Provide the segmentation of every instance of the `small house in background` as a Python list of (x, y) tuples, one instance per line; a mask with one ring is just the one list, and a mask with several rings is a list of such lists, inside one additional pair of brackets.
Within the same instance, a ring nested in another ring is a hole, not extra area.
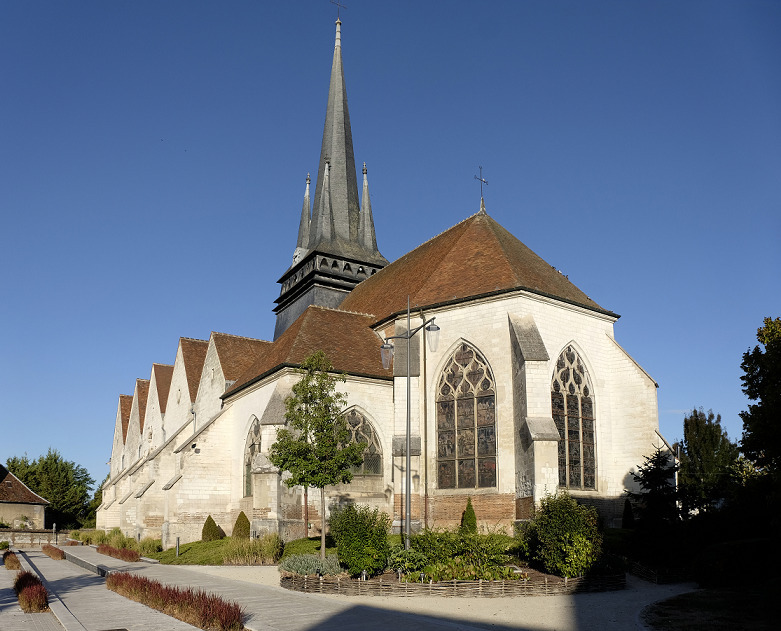
[(32, 491), (15, 476), (0, 464), (0, 521), (10, 527), (16, 529), (43, 529), (45, 524), (45, 509), (49, 502)]

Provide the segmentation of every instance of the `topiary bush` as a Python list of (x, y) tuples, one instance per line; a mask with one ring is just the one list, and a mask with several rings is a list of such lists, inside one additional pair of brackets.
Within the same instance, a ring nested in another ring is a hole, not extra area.
[(565, 492), (543, 497), (540, 507), (535, 513), (532, 519), (520, 532), (519, 548), (526, 553), (529, 561), (549, 573), (567, 577), (583, 576), (594, 564), (601, 555), (602, 538), (598, 528), (598, 516), (595, 508), (581, 505)]
[(391, 518), (379, 509), (349, 504), (332, 512), (329, 522), (332, 534), (337, 544), (337, 553), (340, 562), (352, 576), (360, 575), (364, 570), (371, 576), (382, 572), (387, 565), (389, 550), (388, 536), (391, 524)]
[(223, 539), (225, 535), (221, 528), (220, 528), (209, 514), (203, 526), (201, 540), (205, 542)]
[(298, 554), (286, 557), (279, 563), (279, 570), (282, 571), (306, 576), (319, 574), (324, 575), (337, 575), (343, 573), (337, 554), (328, 554), (324, 560), (321, 559), (319, 554)]
[(471, 497), (468, 497), (466, 508), (462, 514), (460, 528), (462, 532), (469, 533), (477, 533), (477, 521), (475, 512), (471, 501)]
[(234, 525), (232, 533), (232, 538), (245, 539), (249, 539), (250, 535), (250, 523), (245, 513), (241, 511), (238, 516)]

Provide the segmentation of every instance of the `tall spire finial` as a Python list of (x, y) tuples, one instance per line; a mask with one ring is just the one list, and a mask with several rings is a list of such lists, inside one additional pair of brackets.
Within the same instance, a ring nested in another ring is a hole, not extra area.
[(340, 9), (343, 8), (347, 8), (346, 5), (341, 4), (338, 0), (330, 0), (331, 3), (337, 6), (337, 24), (340, 24)]
[(487, 185), (489, 183), (482, 176), (482, 166), (479, 166), (480, 176), (475, 175), (473, 179), (480, 181), (481, 187), (481, 205), (480, 212), (486, 212), (485, 209), (483, 194), (483, 184)]

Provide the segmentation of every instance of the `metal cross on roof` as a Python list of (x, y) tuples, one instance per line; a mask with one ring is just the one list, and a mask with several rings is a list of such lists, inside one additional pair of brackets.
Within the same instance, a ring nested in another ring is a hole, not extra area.
[(337, 19), (340, 19), (340, 9), (343, 8), (347, 8), (346, 5), (341, 4), (338, 0), (330, 0), (331, 3), (336, 5), (337, 7)]
[(489, 183), (482, 176), (482, 166), (479, 166), (480, 172), (480, 176), (475, 175), (474, 177), (475, 179), (480, 181), (481, 185), (481, 200), (483, 196), (483, 184), (487, 185)]

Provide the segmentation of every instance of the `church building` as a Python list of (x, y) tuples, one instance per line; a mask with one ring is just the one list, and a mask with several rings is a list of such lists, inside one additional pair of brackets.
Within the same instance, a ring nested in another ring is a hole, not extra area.
[[(310, 353), (321, 349), (346, 380), (337, 387), (348, 395), (344, 415), (354, 441), (365, 443), (364, 459), (350, 484), (325, 489), (330, 506), (351, 502), (379, 507), (391, 516), (396, 530), (402, 526), (408, 492), (412, 529), (456, 526), (470, 496), (481, 527), (511, 529), (516, 521), (528, 518), (543, 496), (562, 490), (598, 508), (607, 525), (619, 525), (625, 491), (644, 456), (663, 441), (658, 431), (656, 383), (614, 339), (614, 324), (619, 316), (595, 302), (493, 219), (481, 199), (479, 210), (390, 264), (378, 250), (365, 163), (360, 197), (342, 62), (340, 23), (338, 19), (321, 153), (313, 191), (308, 175), (291, 266), (281, 274), (273, 341), (214, 332), (205, 340), (180, 338), (173, 365), (153, 363), (148, 378), (136, 380), (133, 394), (119, 396), (110, 468), (97, 518), (98, 528), (119, 527), (128, 536), (162, 538), (164, 547), (199, 539), (208, 514), (229, 534), (240, 511), (244, 511), (256, 533), (276, 532), (286, 541), (320, 532), (319, 493), (310, 493), (309, 523), (304, 523), (304, 489), (285, 486), (286, 475), (271, 464), (267, 454), (285, 420), (285, 399), (300, 376), (296, 369)], [(409, 340), (390, 340), (435, 319), (439, 344), (424, 327)], [(392, 361), (384, 367), (380, 348), (395, 345)]]

